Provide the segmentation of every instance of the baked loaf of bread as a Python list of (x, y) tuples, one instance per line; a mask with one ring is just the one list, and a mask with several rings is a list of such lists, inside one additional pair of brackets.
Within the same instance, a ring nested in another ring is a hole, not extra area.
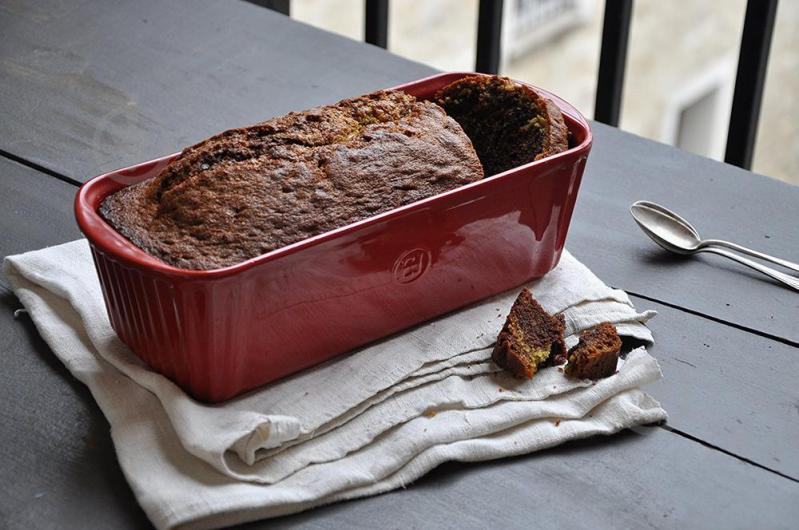
[(568, 132), (561, 112), (553, 102), (524, 85), (520, 85), (505, 77), (487, 76), (468, 76), (454, 82), (437, 92), (433, 100), (445, 109), (447, 113), (459, 123), (473, 143), (487, 176), (491, 176), (530, 162), (568, 150)]
[(446, 115), (442, 108), (401, 92), (382, 91), (302, 112), (293, 113), (246, 128), (229, 130), (186, 149), (156, 177), (108, 196), (100, 207), (100, 214), (118, 231), (143, 250), (176, 267), (208, 270), (232, 265), (270, 251), (377, 214), (482, 179), (483, 170), (472, 144), (456, 121)]

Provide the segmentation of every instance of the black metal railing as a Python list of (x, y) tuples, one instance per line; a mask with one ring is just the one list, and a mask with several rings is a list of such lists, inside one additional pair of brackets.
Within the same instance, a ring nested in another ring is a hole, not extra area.
[(619, 123), (626, 62), (628, 40), (632, 15), (632, 0), (608, 0), (605, 7), (595, 101), (595, 120), (617, 127)]
[(247, 0), (251, 3), (270, 9), (287, 16), (290, 16), (290, 0)]
[(778, 0), (748, 0), (742, 34), (736, 78), (726, 146), (725, 162), (747, 169), (751, 168), (760, 113), (770, 48), (776, 14)]
[(490, 74), (495, 74), (499, 73), (501, 54), (501, 36), (503, 0), (480, 0), (478, 12), (477, 48), (476, 52), (475, 71)]
[(388, 0), (366, 0), (365, 7), (365, 21), (364, 34), (366, 42), (383, 48), (387, 48), (388, 40), (388, 29), (389, 9)]
[[(728, 132), (725, 161), (750, 170), (753, 156), (769, 54), (777, 8), (778, 0), (748, 0), (744, 22)], [(595, 104), (595, 120), (618, 127), (621, 112), (627, 50), (634, 0), (606, 0), (605, 6)], [(503, 0), (480, 0), (478, 12), (477, 50), (474, 71), (495, 74), (500, 70)], [(389, 0), (366, 0), (364, 34), (367, 42), (387, 49)], [(248, 0), (288, 15), (290, 11), (290, 0)]]

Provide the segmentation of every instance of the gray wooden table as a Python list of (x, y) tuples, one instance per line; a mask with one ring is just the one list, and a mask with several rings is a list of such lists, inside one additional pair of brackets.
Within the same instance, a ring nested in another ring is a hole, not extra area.
[[(662, 363), (665, 378), (648, 389), (670, 412), (669, 424), (570, 444), (531, 455), (481, 464), (446, 464), (403, 491), (347, 502), (252, 526), (349, 527), (584, 527), (601, 528), (680, 527), (797, 528), (799, 516), (799, 296), (736, 265), (711, 257), (681, 259), (665, 255), (644, 238), (626, 212), (633, 200), (648, 199), (667, 204), (694, 221), (705, 235), (731, 239), (799, 262), (799, 189), (594, 123), (595, 141), (568, 240), (570, 250), (609, 284), (628, 291), (639, 308), (654, 308), (661, 314), (651, 323), (657, 342), (651, 351)], [(433, 71), (375, 48), (310, 28), (245, 2), (39, 1), (0, 3), (0, 254), (7, 255), (79, 238), (71, 210), (76, 185), (101, 172), (170, 153), (223, 129), (419, 78)], [(141, 528), (149, 525), (125, 481), (115, 457), (108, 426), (87, 389), (71, 377), (42, 340), (27, 315), (12, 316), (19, 303), (0, 276), (0, 528)]]

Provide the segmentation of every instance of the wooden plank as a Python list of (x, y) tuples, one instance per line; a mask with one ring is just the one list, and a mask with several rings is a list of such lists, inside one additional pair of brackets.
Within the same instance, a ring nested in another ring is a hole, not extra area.
[[(298, 526), (304, 528), (442, 527), (446, 528), (525, 527), (533, 520), (536, 527), (553, 528), (584, 526), (588, 520), (594, 528), (657, 526), (686, 527), (697, 526), (743, 528), (751, 527), (790, 528), (799, 516), (799, 484), (659, 428), (643, 428), (609, 437), (578, 442), (527, 456), (479, 464), (447, 464), (405, 489), (373, 498), (339, 504), (281, 519), (247, 526), (253, 528)], [(10, 528), (144, 528), (148, 526), (119, 469), (106, 423), (85, 387), (72, 379), (38, 335), (27, 315), (11, 316), (18, 303), (8, 291), (0, 287), (0, 346), (5, 355), (0, 356), (0, 398), (3, 402), (0, 441), (4, 465), (0, 467), (0, 513)]]
[(40, 337), (29, 317), (24, 314), (15, 319), (12, 312), (20, 307), (16, 297), (0, 286), (0, 403), (0, 460), (0, 528), (144, 528), (150, 524), (137, 504), (117, 462), (107, 423), (97, 407), (88, 389), (72, 377)]
[[(76, 239), (81, 236), (72, 214), (72, 202), (77, 190), (75, 186), (58, 180), (0, 156), (0, 195), (2, 203), (0, 210), (0, 257), (37, 249)], [(0, 285), (8, 286), (7, 279), (0, 273)]]
[(792, 528), (799, 513), (799, 484), (759, 469), (655, 427), (645, 434), (628, 432), (605, 438), (573, 443), (532, 455), (482, 464), (447, 464), (405, 489), (373, 498), (340, 504), (273, 521), (269, 528), (376, 528), (387, 527), (422, 528), (609, 528)]
[(171, 153), (222, 130), (253, 123), (266, 118), (413, 80), (432, 74), (431, 68), (390, 55), (386, 51), (292, 21), (270, 10), (244, 2), (142, 0), (135, 2), (110, 2), (95, 0), (70, 3), (45, 0), (34, 2), (19, 2), (1, 7), (3, 40), (0, 55), (0, 148), (80, 181), (103, 172)]
[(798, 262), (797, 227), (799, 223), (799, 188), (641, 138), (594, 122), (595, 142), (583, 180), (567, 243), (572, 252), (606, 282), (620, 288), (764, 333), (799, 343), (799, 295), (764, 276), (720, 257), (706, 255), (687, 258), (668, 254), (648, 239), (632, 220), (627, 208), (637, 199), (651, 200), (673, 209), (694, 224), (703, 237), (731, 240), (764, 252)]
[(669, 411), (669, 425), (696, 438), (707, 441), (719, 448), (799, 480), (799, 462), (793, 440), (799, 440), (799, 387), (795, 384), (799, 375), (799, 348), (788, 345), (639, 298), (632, 297), (637, 309), (655, 309), (660, 314), (649, 323), (657, 342), (650, 351), (659, 360), (665, 377), (646, 389)]

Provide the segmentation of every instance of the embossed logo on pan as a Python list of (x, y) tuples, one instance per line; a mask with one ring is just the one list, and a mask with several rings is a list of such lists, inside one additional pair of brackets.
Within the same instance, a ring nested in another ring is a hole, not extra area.
[(393, 268), (394, 277), (398, 283), (407, 284), (417, 280), (429, 269), (432, 261), (431, 254), (427, 249), (417, 248), (404, 252), (395, 262)]

